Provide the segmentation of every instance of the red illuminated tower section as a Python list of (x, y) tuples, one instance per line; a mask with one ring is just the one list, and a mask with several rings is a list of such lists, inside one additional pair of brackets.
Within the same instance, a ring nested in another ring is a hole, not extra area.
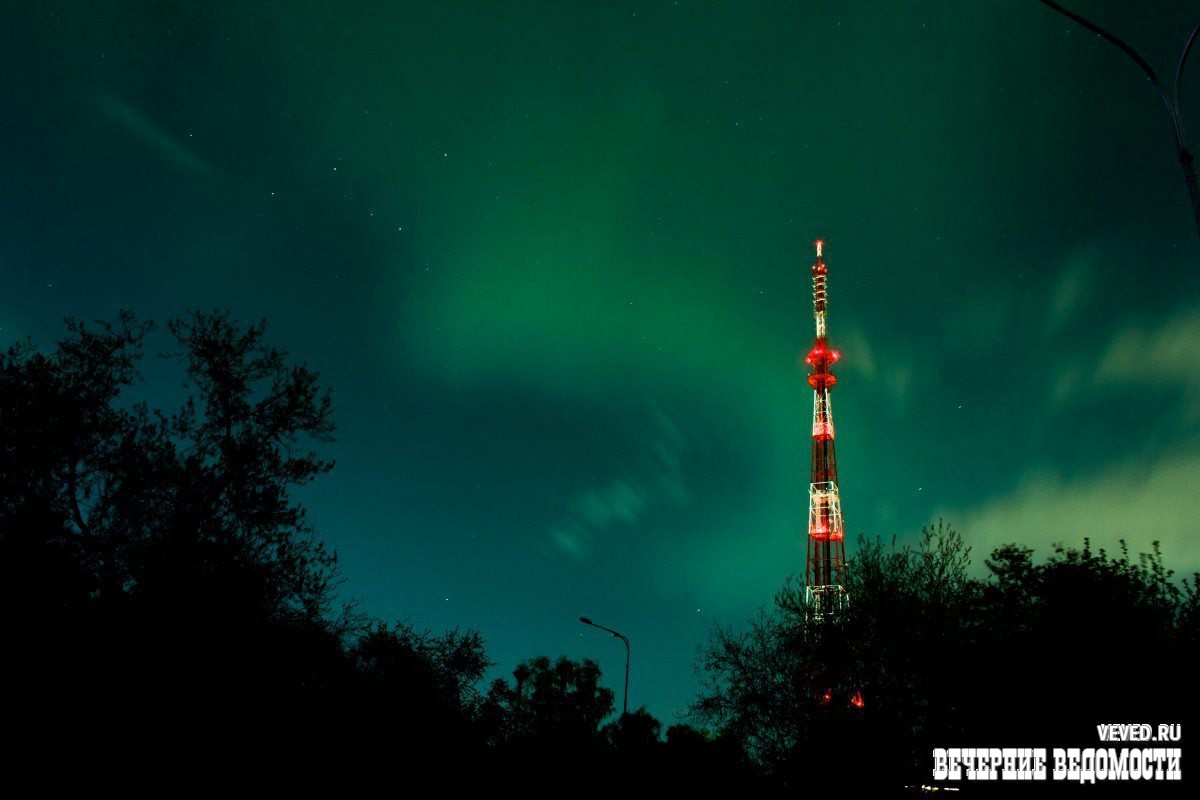
[(815, 341), (805, 360), (812, 370), (807, 380), (814, 392), (806, 586), (809, 619), (818, 624), (828, 621), (846, 607), (847, 597), (843, 580), (844, 564), (844, 528), (839, 495), (835, 447), (835, 432), (829, 396), (837, 381), (830, 370), (840, 357), (838, 352), (830, 348), (826, 335), (827, 268), (823, 260), (823, 242), (816, 241), (817, 260), (812, 269)]

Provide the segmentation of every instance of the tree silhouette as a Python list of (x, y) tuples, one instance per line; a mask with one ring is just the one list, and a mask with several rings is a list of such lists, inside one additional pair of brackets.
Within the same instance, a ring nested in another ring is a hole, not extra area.
[[(331, 400), (316, 374), (265, 342), (265, 322), (242, 329), (223, 312), (195, 312), (166, 326), (176, 345), (164, 363), (182, 366), (189, 395), (170, 413), (135, 398), (142, 350), (152, 326), (123, 311), (114, 323), (67, 321), (68, 335), (47, 355), (25, 340), (0, 353), (0, 561), (1, 685), (9, 700), (4, 723), (21, 743), (62, 742), (35, 755), (80, 763), (71, 745), (128, 771), (190, 758), (192, 766), (312, 770), (315, 751), (341, 764), (403, 765), (406, 781), (450, 764), (455, 785), (658, 789), (673, 792), (733, 790), (746, 794), (823, 790), (853, 776), (855, 786), (891, 791), (927, 780), (932, 746), (1066, 746), (1094, 744), (1097, 722), (1191, 722), (1197, 709), (1190, 671), (1200, 650), (1200, 576), (1177, 581), (1156, 545), (1141, 555), (1060, 546), (1041, 562), (1019, 544), (997, 548), (984, 562), (986, 577), (972, 573), (970, 550), (957, 532), (939, 523), (911, 547), (864, 539), (849, 566), (850, 611), (818, 635), (806, 622), (801, 586), (790, 580), (747, 630), (717, 629), (699, 661), (705, 689), (692, 711), (707, 729), (662, 725), (642, 708), (608, 723), (615, 703), (595, 661), (533, 657), (482, 695), (477, 689), (491, 664), (477, 632), (438, 634), (373, 619), (337, 602), (338, 566), (291, 492), (333, 468), (307, 445), (332, 438)], [(820, 699), (829, 687), (862, 689), (867, 709), (859, 719)]]
[[(790, 580), (777, 596), (775, 610), (762, 612), (744, 632), (717, 628), (698, 663), (705, 686), (692, 714), (739, 741), (753, 760), (781, 786), (814, 788), (835, 782), (856, 764), (871, 763), (872, 771), (854, 776), (857, 785), (873, 782), (890, 791), (927, 781), (932, 746), (1066, 746), (1095, 744), (1095, 725), (1113, 719), (1168, 721), (1196, 718), (1195, 693), (1190, 691), (1188, 673), (1197, 656), (1198, 576), (1180, 583), (1164, 565), (1158, 547), (1132, 561), (1123, 543), (1119, 558), (1092, 549), (1085, 538), (1082, 550), (1058, 546), (1046, 561), (1035, 564), (1031, 550), (1013, 544), (999, 548), (985, 561), (988, 577), (972, 577), (970, 550), (957, 532), (939, 522), (913, 547), (885, 546), (880, 539), (862, 541), (848, 571), (851, 606), (833, 637), (838, 648), (816, 640), (806, 628), (801, 587)], [(834, 719), (810, 701), (815, 674), (829, 665), (861, 686), (867, 705), (862, 720)]]
[(643, 706), (601, 727), (601, 722), (614, 712), (614, 691), (599, 685), (601, 674), (595, 661), (539, 657), (520, 663), (513, 672), (514, 681), (495, 680), (480, 711), (493, 737), (489, 775), (527, 788), (563, 790), (570, 787), (585, 787), (589, 794), (601, 791), (662, 791), (674, 794), (723, 790), (749, 791), (761, 786), (738, 742), (731, 737), (717, 737), (681, 724), (670, 727), (665, 741), (661, 740), (662, 725)]
[(599, 734), (600, 723), (613, 712), (614, 692), (599, 685), (601, 674), (598, 664), (590, 659), (574, 661), (564, 656), (552, 662), (549, 657), (540, 656), (520, 664), (514, 671), (515, 683), (511, 686), (501, 679), (493, 683), (488, 698), (492, 718), (499, 722), (497, 733), (499, 740), (517, 744), (533, 742), (546, 746), (587, 749)]
[(609, 747), (616, 751), (630, 753), (649, 753), (660, 743), (661, 723), (642, 707), (631, 712), (622, 715), (614, 722), (604, 727), (601, 731)]
[[(114, 323), (67, 321), (68, 335), (47, 355), (25, 339), (0, 354), (0, 616), (5, 644), (0, 680), (11, 697), (36, 698), (5, 720), (28, 741), (74, 729), (90, 731), (86, 747), (127, 763), (132, 753), (201, 753), (199, 743), (222, 741), (226, 761), (251, 751), (259, 765), (278, 755), (297, 732), (327, 752), (393, 745), (392, 758), (416, 758), (416, 741), (454, 754), (479, 743), (475, 687), (488, 665), (481, 638), (473, 632), (437, 636), (372, 621), (347, 606), (338, 611), (336, 556), (321, 543), (293, 491), (334, 467), (307, 447), (333, 438), (331, 394), (307, 366), (289, 363), (286, 351), (266, 345), (266, 322), (241, 328), (224, 312), (193, 312), (166, 325), (175, 345), (163, 363), (181, 365), (188, 394), (180, 407), (168, 412), (134, 398), (145, 339), (154, 327), (124, 310)], [(381, 735), (365, 736), (384, 715), (391, 723)]]

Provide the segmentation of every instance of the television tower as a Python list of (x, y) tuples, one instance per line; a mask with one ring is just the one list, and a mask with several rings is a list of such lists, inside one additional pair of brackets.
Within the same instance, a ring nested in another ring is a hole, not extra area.
[[(840, 357), (839, 352), (829, 347), (826, 330), (827, 288), (827, 268), (823, 260), (823, 241), (815, 242), (817, 260), (812, 270), (815, 341), (805, 360), (812, 370), (807, 379), (814, 391), (808, 532), (808, 547), (805, 594), (807, 617), (813, 628), (814, 638), (820, 639), (827, 625), (835, 620), (848, 607), (848, 596), (844, 586), (845, 569), (844, 526), (839, 494), (835, 447), (835, 433), (829, 395), (837, 380), (830, 370)], [(849, 707), (863, 709), (862, 692), (856, 689), (849, 694)], [(833, 688), (819, 690), (818, 701), (823, 705), (830, 705), (833, 699)]]
[[(834, 448), (833, 410), (829, 404), (829, 393), (839, 381), (830, 370), (842, 355), (830, 348), (826, 332), (827, 279), (829, 274), (822, 251), (825, 242), (817, 239), (817, 264), (812, 265), (812, 317), (816, 322), (816, 338), (804, 361), (812, 370), (808, 380), (812, 390), (812, 463), (809, 487), (809, 558), (804, 591), (806, 614), (815, 639), (827, 650), (841, 643), (831, 642), (825, 635), (827, 626), (838, 619), (850, 603), (850, 595), (846, 595), (846, 529), (841, 517), (841, 499), (838, 494), (838, 457)], [(816, 698), (818, 705), (833, 705), (834, 691), (832, 686), (818, 684)], [(857, 713), (863, 710), (863, 692), (851, 684), (847, 705)]]
[(843, 580), (845, 566), (844, 545), (844, 527), (839, 495), (830, 393), (837, 380), (830, 370), (841, 355), (829, 347), (826, 334), (827, 268), (823, 260), (823, 241), (816, 243), (817, 262), (812, 268), (813, 299), (816, 339), (805, 360), (812, 370), (807, 380), (814, 392), (806, 583), (806, 599), (810, 620), (821, 625), (846, 607), (847, 601)]
[[(826, 283), (829, 271), (822, 253), (824, 242), (817, 239), (817, 263), (812, 266), (812, 316), (816, 324), (816, 338), (804, 361), (812, 370), (808, 380), (812, 390), (812, 464), (809, 487), (809, 559), (806, 574), (804, 596), (809, 621), (819, 639), (825, 626), (837, 619), (850, 602), (845, 583), (846, 561), (846, 529), (841, 517), (841, 500), (838, 494), (838, 458), (834, 449), (833, 409), (829, 406), (829, 393), (839, 381), (830, 370), (842, 355), (830, 348), (826, 332)], [(863, 692), (854, 689), (850, 694), (850, 706), (854, 709), (863, 709)], [(833, 701), (833, 687), (818, 692), (818, 702), (828, 706)]]

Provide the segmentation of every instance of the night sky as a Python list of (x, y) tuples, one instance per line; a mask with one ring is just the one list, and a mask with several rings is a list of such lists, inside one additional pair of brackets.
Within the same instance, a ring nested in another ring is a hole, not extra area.
[[(301, 493), (320, 536), (340, 552), (345, 594), (371, 614), (438, 631), (456, 626), (481, 630), (499, 676), (535, 654), (598, 658), (620, 702), (621, 644), (576, 621), (582, 615), (627, 633), (634, 647), (630, 699), (669, 723), (695, 694), (694, 656), (715, 623), (740, 625), (803, 565), (812, 399), (798, 359), (813, 339), (808, 271), (820, 236), (830, 271), (829, 339), (842, 353), (833, 405), (849, 554), (860, 533), (911, 542), (940, 515), (964, 534), (980, 558), (999, 542), (1021, 541), (1048, 555), (1052, 542), (1162, 542), (1168, 564), (1184, 573), (1200, 565), (1200, 248), (1165, 113), (1151, 85), (1126, 55), (1036, 2), (599, 2), (255, 3), (5, 3), (0, 11), (0, 344), (28, 335), (46, 350), (64, 333), (63, 316), (112, 319), (123, 306), (161, 322), (190, 308), (228, 307), (243, 324), (267, 317), (270, 337), (332, 386), (339, 441), (321, 449), (338, 467)], [(1190, 2), (1142, 4), (1074, 0), (1072, 7), (1135, 45), (1169, 82), (1196, 13)], [(173, 405), (182, 375), (151, 356), (170, 345), (162, 327), (147, 347), (145, 395)], [(1200, 130), (1200, 65), (1193, 65), (1181, 106)]]

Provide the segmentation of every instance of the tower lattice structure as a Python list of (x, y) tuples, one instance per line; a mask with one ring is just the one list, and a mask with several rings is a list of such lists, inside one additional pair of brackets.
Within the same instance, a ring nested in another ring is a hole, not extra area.
[[(807, 617), (813, 628), (814, 641), (827, 648), (836, 643), (828, 641), (825, 631), (847, 609), (849, 600), (845, 587), (845, 531), (840, 499), (835, 446), (835, 431), (829, 394), (838, 381), (831, 370), (841, 355), (829, 346), (827, 335), (827, 268), (823, 259), (823, 241), (816, 241), (816, 262), (812, 268), (815, 340), (805, 359), (811, 370), (807, 380), (814, 392), (808, 528), (806, 583)], [(849, 707), (861, 711), (864, 703), (862, 694), (848, 675), (826, 675), (813, 677), (818, 682), (816, 699), (822, 705), (832, 705), (835, 692), (831, 682), (836, 681), (846, 693)]]
[(831, 370), (841, 355), (828, 345), (826, 320), (828, 271), (823, 259), (823, 242), (816, 241), (817, 260), (812, 269), (813, 301), (816, 339), (804, 362), (812, 369), (807, 379), (814, 392), (809, 505), (806, 598), (810, 620), (818, 624), (829, 621), (847, 606), (848, 599), (844, 584), (845, 561), (844, 542), (844, 526), (839, 493), (835, 445), (835, 431), (829, 395), (838, 381)]

